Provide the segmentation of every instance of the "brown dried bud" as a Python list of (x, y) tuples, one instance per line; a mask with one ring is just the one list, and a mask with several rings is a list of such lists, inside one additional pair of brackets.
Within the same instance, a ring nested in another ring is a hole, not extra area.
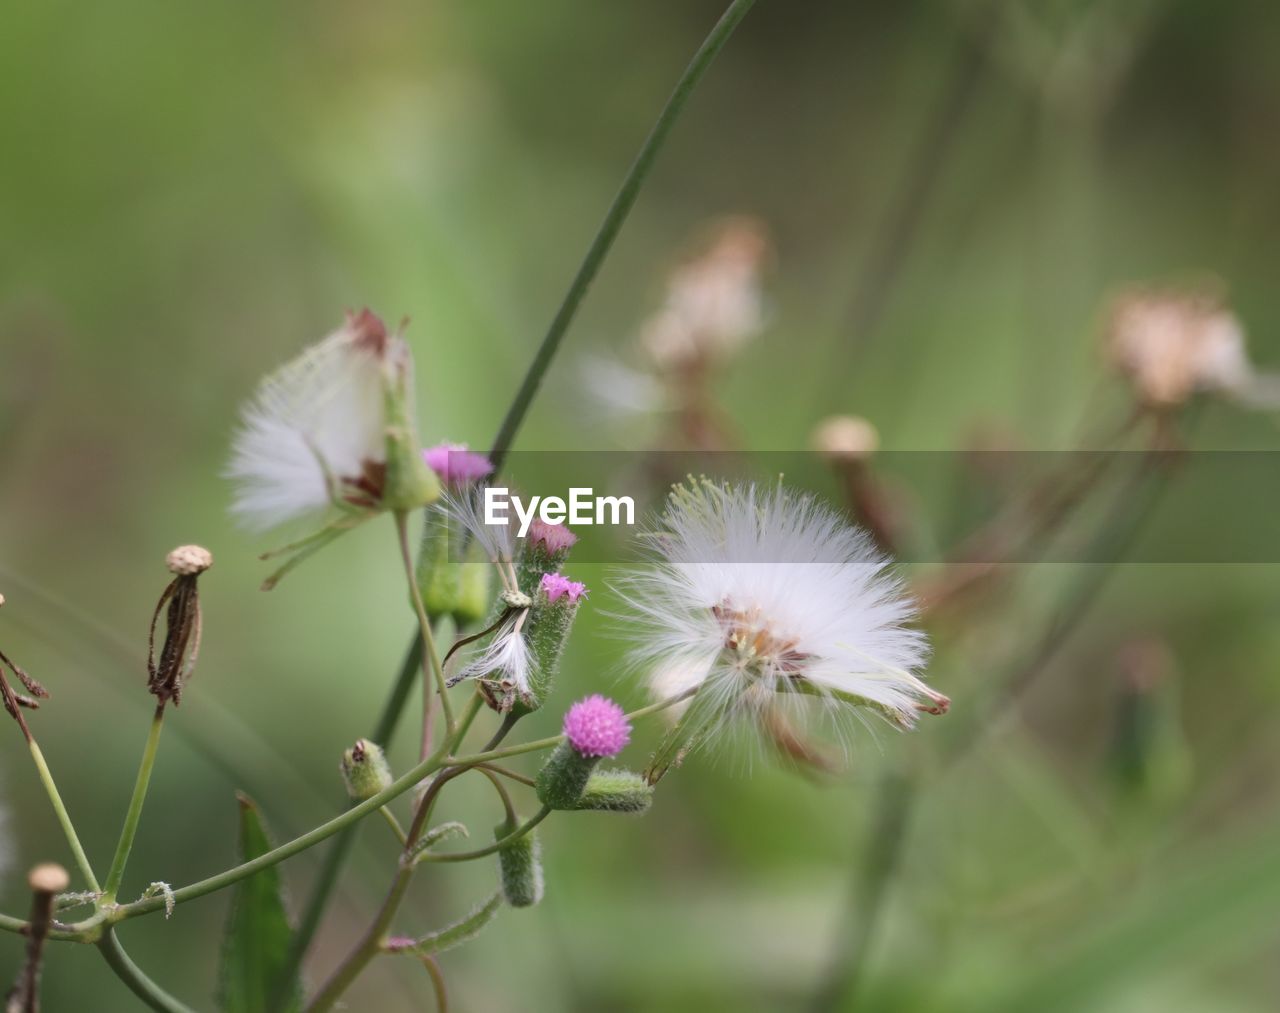
[[(188, 545), (176, 548), (166, 557), (166, 566), (175, 576), (162, 593), (152, 617), (149, 638), (148, 673), (148, 689), (157, 699), (162, 708), (170, 699), (178, 706), (183, 686), (194, 669), (201, 640), (202, 620), (197, 583), (199, 575), (212, 565), (212, 555), (200, 546)], [(158, 658), (155, 649), (155, 637), (160, 615), (167, 603), (168, 607), (164, 640)]]
[(55, 863), (45, 863), (36, 866), (29, 872), (28, 881), (31, 890), (36, 893), (55, 894), (65, 892), (70, 884), (70, 878), (66, 869)]

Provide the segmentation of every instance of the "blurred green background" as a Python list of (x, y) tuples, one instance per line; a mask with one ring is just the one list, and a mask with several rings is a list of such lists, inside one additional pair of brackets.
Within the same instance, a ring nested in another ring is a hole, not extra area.
[[(327, 819), (341, 803), (338, 753), (372, 724), (410, 628), (389, 522), (347, 536), (270, 595), (257, 592), (264, 543), (232, 528), (222, 471), (238, 408), (258, 378), (362, 304), (412, 321), (424, 439), (487, 444), (620, 178), (683, 66), (723, 7), (713, 0), (594, 3), (22, 3), (7, 4), (0, 39), (0, 107), (5, 153), (0, 202), (0, 629), (0, 647), (49, 686), (54, 698), (31, 720), (93, 860), (108, 861), (146, 731), (145, 633), (171, 546), (197, 540), (218, 559), (202, 586), (207, 632), (196, 682), (170, 720), (125, 892), (203, 877), (233, 860), (236, 788), (256, 797), (281, 840)], [(890, 450), (947, 450), (995, 430), (1037, 449), (1066, 449), (1084, 419), (1125, 402), (1122, 386), (1103, 377), (1096, 332), (1101, 301), (1120, 282), (1211, 272), (1226, 279), (1258, 363), (1280, 363), (1276, 235), (1280, 235), (1279, 8), (1191, 1), (911, 4), (760, 0), (691, 102), (580, 315), (519, 442), (520, 449), (606, 449), (622, 445), (586, 413), (580, 359), (627, 347), (691, 233), (726, 212), (759, 215), (773, 234), (769, 328), (729, 368), (717, 395), (750, 449), (799, 450), (820, 417), (840, 410), (872, 418)], [(570, 818), (546, 825), (547, 900), (535, 910), (504, 913), (481, 941), (442, 958), (459, 1010), (938, 1009), (1267, 1010), (1276, 1008), (1280, 849), (1276, 786), (1280, 579), (1273, 565), (1121, 566), (1029, 694), (956, 763), (937, 763), (938, 720), (906, 738), (883, 730), (854, 742), (848, 775), (816, 782), (764, 763), (701, 755), (667, 780), (646, 819)], [(953, 716), (1027, 652), (1081, 566), (1025, 566), (1013, 594), (942, 630), (931, 681), (957, 701)], [(129, 924), (121, 935), (140, 964), (189, 1003), (211, 1009), (225, 894)], [(25, 914), (24, 869), (42, 859), (69, 860), (15, 729), (0, 735), (0, 794), (9, 817), (0, 907)], [(872, 945), (852, 982), (850, 927), (866, 899), (853, 891), (889, 773), (910, 762), (924, 771)], [(312, 962), (311, 981), (346, 950), (384, 890), (395, 853), (381, 826), (367, 826)], [(133, 1010), (134, 1003), (91, 948), (57, 944), (49, 952), (45, 1001), (50, 1010)], [(643, 691), (619, 677), (617, 644), (592, 636), (610, 599), (602, 587), (569, 655), (557, 702), (600, 688), (639, 704)], [(488, 863), (421, 876), (401, 928), (421, 933), (465, 910), (493, 877)], [(381, 961), (348, 996), (352, 1010), (418, 1010), (430, 1002), (427, 977), (409, 961)], [(1199, 417), (1197, 446), (1274, 450), (1274, 418), (1210, 403)], [(1171, 673), (1138, 716), (1124, 691), (1125, 649), (1138, 636), (1160, 642)], [(475, 784), (453, 800), (457, 816), (488, 827), (490, 798)], [(284, 866), (294, 899), (305, 896), (317, 851)], [(17, 973), (20, 940), (0, 937), (0, 982)], [(555, 727), (556, 705), (527, 722), (532, 736)], [(1234, 504), (1266, 517), (1275, 504)]]

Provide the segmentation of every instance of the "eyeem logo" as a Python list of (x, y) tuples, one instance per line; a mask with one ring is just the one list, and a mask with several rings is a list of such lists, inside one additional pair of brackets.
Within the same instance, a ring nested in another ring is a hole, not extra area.
[(527, 502), (504, 487), (486, 487), (484, 491), (484, 524), (495, 526), (510, 524), (512, 512), (518, 522), (518, 536), (524, 539), (535, 517), (548, 524), (568, 524), (577, 526), (634, 524), (635, 508), (633, 497), (595, 496), (592, 487), (570, 487), (568, 500), (553, 496), (547, 497), (534, 496)]

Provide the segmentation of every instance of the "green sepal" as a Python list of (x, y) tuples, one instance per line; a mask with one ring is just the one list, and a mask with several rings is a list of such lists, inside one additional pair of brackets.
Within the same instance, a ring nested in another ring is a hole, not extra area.
[(575, 750), (566, 740), (555, 748), (535, 778), (537, 796), (544, 805), (555, 810), (574, 810), (585, 791), (592, 772), (598, 763), (600, 758), (584, 756)]
[(639, 814), (648, 810), (653, 801), (654, 789), (640, 774), (626, 769), (592, 770), (581, 796), (573, 808), (579, 811), (598, 811)]
[(438, 500), (442, 491), (438, 476), (426, 463), (419, 444), (413, 413), (412, 365), (405, 348), (405, 358), (395, 357), (385, 365), (384, 375), (385, 449), (385, 469), (381, 505), (387, 510), (403, 512), (426, 506)]

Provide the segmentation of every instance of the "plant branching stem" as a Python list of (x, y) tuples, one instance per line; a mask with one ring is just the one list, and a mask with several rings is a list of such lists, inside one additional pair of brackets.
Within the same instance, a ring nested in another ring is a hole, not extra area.
[(101, 903), (110, 904), (114, 902), (122, 880), (139, 824), (157, 754), (165, 710), (164, 703), (159, 703), (155, 710), (141, 760), (132, 795), (106, 882)]
[(192, 1009), (171, 996), (147, 976), (132, 960), (123, 948), (112, 929), (107, 928), (97, 945), (109, 966), (140, 1000), (151, 1009), (163, 1013), (195, 1013)]
[(73, 824), (40, 748), (33, 737), (28, 737), (28, 745), (40, 779), (71, 850), (77, 866), (91, 891), (97, 893), (101, 889), (79, 839)]

